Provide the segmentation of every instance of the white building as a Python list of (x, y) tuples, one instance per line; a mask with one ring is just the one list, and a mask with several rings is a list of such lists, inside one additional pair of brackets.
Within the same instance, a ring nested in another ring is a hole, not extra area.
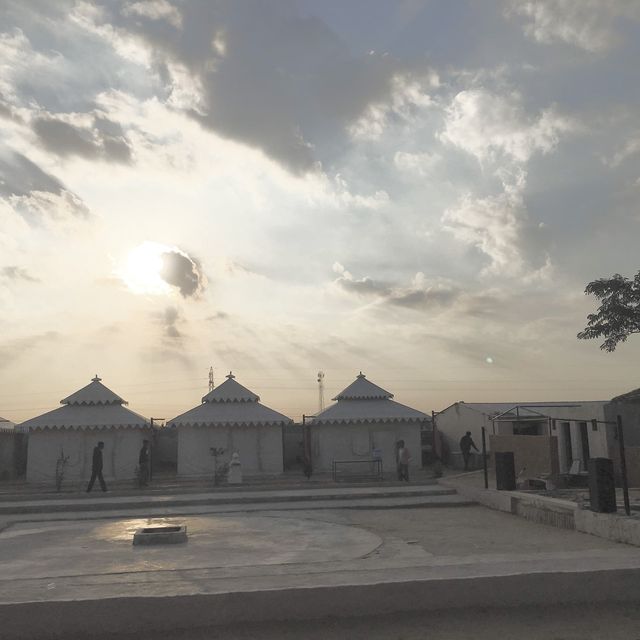
[(224, 449), (221, 459), (228, 461), (235, 451), (239, 454), (243, 475), (281, 474), (283, 470), (283, 426), (292, 423), (291, 419), (261, 404), (259, 396), (238, 383), (230, 372), (226, 381), (203, 397), (202, 404), (168, 421), (167, 426), (178, 429), (178, 452), (177, 471), (179, 476), (211, 476), (214, 472), (215, 463), (211, 449)]
[(26, 479), (31, 483), (55, 483), (58, 460), (62, 457), (69, 457), (63, 469), (65, 482), (87, 480), (91, 477), (93, 449), (99, 441), (104, 442), (103, 459), (103, 475), (107, 483), (111, 480), (134, 480), (143, 439), (149, 439), (150, 425), (146, 418), (126, 408), (126, 401), (102, 384), (101, 379), (96, 376), (89, 384), (61, 401), (62, 407), (26, 421), (17, 427), (29, 430)]
[(386, 473), (396, 471), (396, 454), (398, 441), (403, 440), (411, 455), (410, 469), (421, 468), (421, 426), (431, 418), (422, 412), (393, 401), (393, 394), (367, 380), (364, 374), (360, 373), (354, 382), (332, 399), (337, 402), (315, 416), (310, 421), (312, 463), (314, 471), (332, 471), (334, 461), (371, 460), (375, 451), (381, 455), (383, 468)]
[[(457, 402), (437, 414), (435, 420), (436, 429), (442, 434), (450, 453), (450, 462), (457, 467), (461, 456), (459, 449), (460, 438), (469, 430), (477, 447), (481, 450), (481, 428), (485, 426), (487, 450), (489, 449), (489, 435), (552, 435), (558, 437), (558, 452), (560, 473), (568, 473), (574, 460), (580, 460), (582, 470), (590, 457), (609, 457), (608, 427), (602, 423), (605, 419), (604, 408), (606, 401), (582, 401), (577, 402), (483, 403), (473, 403)], [(594, 427), (592, 420), (599, 420)]]

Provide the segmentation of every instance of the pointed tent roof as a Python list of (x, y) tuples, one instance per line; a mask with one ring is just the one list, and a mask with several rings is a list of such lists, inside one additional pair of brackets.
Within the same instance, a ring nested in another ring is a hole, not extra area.
[(366, 376), (360, 371), (355, 381), (343, 390), (335, 397), (331, 400), (337, 401), (344, 400), (358, 400), (381, 399), (392, 399), (394, 395), (378, 386), (366, 379)]
[(393, 394), (367, 380), (365, 376), (361, 371), (355, 381), (333, 399), (338, 401), (312, 418), (311, 423), (315, 425), (326, 424), (363, 423), (384, 422), (388, 423), (399, 422), (423, 422), (431, 419), (428, 415), (422, 412), (406, 406), (392, 400)]
[(150, 426), (149, 421), (143, 416), (124, 407), (126, 401), (102, 384), (100, 378), (96, 375), (92, 380), (90, 384), (60, 401), (63, 406), (24, 422), (17, 426), (23, 429), (35, 430), (54, 429), (81, 429), (130, 428), (145, 428)]
[(101, 383), (101, 378), (96, 374), (91, 383), (65, 398), (61, 400), (61, 404), (70, 405), (120, 405), (127, 404), (127, 402)]
[(203, 403), (245, 402), (260, 402), (260, 397), (242, 385), (235, 381), (235, 376), (230, 372), (225, 382), (215, 388), (202, 398)]
[(196, 427), (221, 426), (241, 427), (246, 426), (279, 426), (292, 423), (291, 419), (261, 404), (259, 396), (234, 380), (235, 376), (230, 372), (225, 382), (210, 392), (202, 398), (202, 404), (168, 421), (167, 425), (173, 427), (192, 426)]

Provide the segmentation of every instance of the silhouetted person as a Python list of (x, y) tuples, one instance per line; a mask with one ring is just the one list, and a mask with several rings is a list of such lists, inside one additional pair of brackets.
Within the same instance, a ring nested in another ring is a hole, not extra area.
[(404, 440), (400, 440), (398, 443), (397, 457), (398, 471), (398, 480), (409, 482), (409, 462), (411, 458), (410, 453), (405, 444)]
[(91, 492), (96, 479), (98, 479), (103, 492), (108, 491), (102, 474), (103, 466), (103, 460), (102, 451), (104, 447), (104, 442), (100, 441), (95, 448), (94, 446), (92, 465), (92, 474), (87, 488), (87, 492)]
[(464, 462), (464, 470), (467, 471), (472, 447), (477, 452), (479, 451), (472, 439), (470, 430), (464, 435), (461, 439), (459, 444), (462, 454)]
[(149, 441), (145, 439), (139, 454), (139, 482), (140, 486), (147, 486), (149, 481), (150, 471), (150, 460)]

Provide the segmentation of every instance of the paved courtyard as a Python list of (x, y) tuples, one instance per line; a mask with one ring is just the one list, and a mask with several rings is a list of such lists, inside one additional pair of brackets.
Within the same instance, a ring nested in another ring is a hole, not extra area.
[[(640, 560), (639, 549), (581, 533), (534, 523), (477, 505), (427, 508), (299, 508), (293, 510), (281, 504), (264, 505), (263, 510), (206, 513), (160, 517), (106, 516), (100, 512), (13, 515), (0, 533), (0, 609), (17, 616), (22, 607), (36, 618), (59, 620), (103, 620), (106, 626), (122, 621), (117, 637), (123, 637), (142, 615), (156, 621), (159, 611), (176, 623), (176, 638), (323, 637), (321, 630), (336, 637), (418, 638), (425, 620), (441, 625), (441, 638), (458, 638), (448, 634), (469, 612), (448, 618), (442, 610), (393, 616), (409, 600), (412, 608), (446, 609), (468, 604), (478, 612), (507, 601), (527, 620), (526, 603), (553, 605), (566, 592), (584, 602), (593, 583), (595, 599), (607, 598), (607, 588), (594, 585), (594, 576), (621, 579), (608, 587), (624, 593), (630, 579), (636, 586)], [(134, 530), (150, 524), (186, 524), (190, 539), (184, 544), (144, 547), (131, 545)], [(207, 635), (180, 635), (180, 627), (199, 621), (203, 611), (220, 611), (220, 624), (234, 623), (234, 634), (220, 635), (215, 628)], [(290, 627), (303, 635), (286, 635), (277, 619), (290, 613), (293, 618), (321, 615), (322, 623), (291, 621)], [(365, 634), (366, 623), (349, 617), (382, 614), (374, 634)], [(485, 630), (499, 624), (499, 611), (486, 616)], [(14, 618), (13, 632), (19, 632), (21, 618)], [(257, 623), (277, 612), (276, 621)], [(144, 638), (146, 623), (136, 633)], [(53, 610), (31, 609), (53, 605)], [(331, 622), (332, 615), (341, 617), (340, 622)]]

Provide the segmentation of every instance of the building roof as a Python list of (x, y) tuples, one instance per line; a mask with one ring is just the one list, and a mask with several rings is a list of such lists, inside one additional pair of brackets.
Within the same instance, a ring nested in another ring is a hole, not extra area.
[(124, 407), (125, 401), (101, 383), (101, 379), (96, 376), (90, 384), (60, 401), (63, 406), (21, 423), (18, 427), (22, 429), (34, 430), (57, 429), (86, 429), (90, 430), (112, 428), (143, 428), (151, 426), (149, 421), (143, 416)]
[(202, 403), (217, 403), (240, 402), (260, 402), (260, 397), (242, 385), (235, 381), (235, 376), (230, 372), (226, 381), (219, 386), (215, 388), (202, 398)]
[(629, 392), (620, 395), (613, 398), (610, 402), (640, 402), (640, 389), (636, 389)]
[(341, 424), (350, 423), (354, 424), (380, 422), (423, 422), (431, 419), (428, 415), (422, 412), (406, 406), (392, 400), (393, 394), (367, 380), (364, 374), (360, 372), (355, 381), (334, 398), (337, 402), (315, 416), (311, 420), (311, 424), (317, 425), (324, 424)]
[(221, 426), (241, 427), (246, 426), (279, 426), (292, 423), (290, 418), (261, 404), (259, 396), (235, 381), (235, 376), (230, 372), (226, 381), (203, 397), (201, 404), (186, 412), (168, 421), (167, 425), (173, 427), (192, 426), (196, 427)]
[(547, 417), (548, 411), (544, 410), (557, 407), (577, 406), (595, 402), (604, 403), (604, 401), (550, 402), (532, 402), (482, 403), (469, 403), (461, 401), (449, 406), (439, 413), (442, 413), (452, 408), (461, 406), (482, 413), (491, 418), (499, 416), (506, 420), (519, 416), (521, 418), (534, 418)]
[(61, 404), (70, 405), (117, 405), (128, 404), (125, 400), (103, 385), (100, 378), (96, 375), (89, 384), (67, 397), (61, 400)]
[(344, 400), (392, 399), (393, 394), (385, 390), (366, 379), (366, 377), (361, 371), (355, 381), (348, 386), (335, 397), (331, 400), (337, 401)]

